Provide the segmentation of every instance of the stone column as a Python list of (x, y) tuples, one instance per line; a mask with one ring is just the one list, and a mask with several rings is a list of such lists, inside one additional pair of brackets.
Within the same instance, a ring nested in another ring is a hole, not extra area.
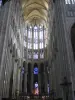
[(33, 90), (33, 85), (34, 87), (33, 82), (33, 64), (32, 62), (31, 69), (31, 94)]
[(27, 24), (27, 44), (26, 45), (27, 49), (26, 53), (27, 52), (26, 56), (27, 56), (26, 60), (28, 61), (28, 38), (29, 26)]
[(22, 70), (21, 63), (20, 59), (18, 59), (18, 63), (17, 72), (17, 90), (20, 92), (22, 92)]
[(38, 80), (39, 90), (39, 94), (41, 94), (41, 79), (40, 68), (40, 63), (38, 63), (38, 71), (39, 69), (38, 76)]
[[(47, 80), (46, 67), (46, 63), (45, 62), (47, 58), (46, 59), (47, 50), (44, 49), (44, 60), (45, 58), (44, 65), (44, 71), (45, 83), (45, 93), (47, 93)], [(45, 27), (43, 25), (43, 48), (45, 48), (45, 36), (44, 38), (45, 34), (44, 36), (45, 32)]]
[(18, 77), (17, 86), (17, 91), (19, 94), (22, 90), (22, 78), (21, 74), (22, 76), (21, 69), (19, 66), (18, 71), (18, 75), (17, 79)]
[(14, 72), (13, 74), (14, 70), (14, 64), (15, 62), (13, 52), (12, 53), (12, 67), (10, 72), (9, 83), (10, 84), (9, 87), (10, 88), (9, 93), (9, 97), (12, 98), (13, 90), (13, 78)]
[(24, 92), (27, 93), (27, 69), (28, 65), (29, 64), (25, 63), (25, 74), (24, 85)]
[[(66, 64), (65, 69), (67, 78), (69, 82), (72, 82), (72, 85), (70, 86), (69, 87), (68, 99), (70, 100), (74, 100), (75, 96), (74, 97), (75, 85), (75, 66), (74, 68), (75, 65), (73, 57), (73, 56), (70, 54), (74, 52), (70, 51), (72, 49), (70, 44), (71, 42), (72, 41), (68, 39), (71, 38), (71, 33), (68, 32), (70, 31), (67, 31), (69, 27), (68, 28), (69, 24), (67, 27), (67, 23), (66, 25), (67, 21), (68, 23), (71, 21), (67, 20), (66, 21), (66, 17), (68, 20), (67, 16), (68, 17), (67, 15), (68, 13), (72, 15), (71, 17), (70, 15), (69, 18), (72, 18), (73, 17), (73, 10), (74, 12), (73, 8), (74, 6), (72, 5), (75, 5), (75, 4), (72, 4), (73, 2), (73, 0), (70, 0), (70, 2), (71, 4), (67, 4), (69, 5), (65, 4), (65, 0), (61, 1), (60, 2), (61, 11), (62, 15), (61, 13), (62, 17), (62, 22), (64, 30), (64, 37), (65, 41), (66, 51), (67, 51), (65, 55), (66, 55), (66, 57), (64, 56), (66, 60), (67, 57), (68, 62)], [(71, 13), (70, 11), (71, 9)]]
[(12, 92), (13, 97), (15, 97), (15, 93), (17, 89), (16, 84), (16, 80), (17, 82), (16, 78), (17, 68), (17, 62), (14, 62), (14, 66), (13, 73), (13, 94)]
[[(41, 86), (40, 73), (40, 64), (39, 62), (38, 65), (38, 72), (39, 70), (38, 75), (38, 80), (39, 92), (41, 95)], [(40, 63), (40, 50), (39, 47), (40, 47), (39, 44), (39, 40), (40, 28), (40, 24), (38, 27), (38, 59)]]
[[(6, 45), (6, 41), (5, 40), (7, 39), (7, 34), (8, 32), (7, 31), (8, 28), (7, 28), (8, 27), (8, 22), (9, 22), (9, 14), (10, 12), (9, 13), (10, 9), (9, 8), (10, 8), (10, 3), (8, 2), (2, 8), (0, 12), (0, 47), (1, 49), (0, 49), (0, 90), (4, 90), (2, 89), (2, 83), (1, 80), (2, 80), (2, 70), (4, 66), (3, 66), (3, 63), (4, 63), (5, 44)], [(2, 91), (0, 91), (0, 98), (2, 97)], [(4, 41), (5, 41), (5, 42)]]
[(31, 71), (31, 94), (33, 90), (33, 85), (34, 87), (33, 83), (34, 79), (33, 78), (33, 71), (34, 65), (33, 60), (33, 56), (34, 48), (33, 50), (34, 45), (33, 47), (34, 41), (33, 42), (34, 32), (34, 26), (32, 26), (32, 58)]
[[(44, 70), (44, 77), (45, 79), (44, 82), (45, 82), (45, 93), (47, 93), (47, 74), (46, 74), (46, 69), (44, 65), (44, 68), (45, 70)], [(45, 64), (44, 64), (45, 65)]]
[[(44, 25), (43, 27), (43, 48), (45, 48), (45, 39), (44, 34), (45, 34), (44, 31)], [(45, 49), (44, 50), (44, 60), (45, 58)]]

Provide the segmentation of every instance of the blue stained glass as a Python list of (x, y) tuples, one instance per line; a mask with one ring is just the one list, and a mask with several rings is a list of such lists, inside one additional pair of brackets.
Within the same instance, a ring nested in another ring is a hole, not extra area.
[(38, 74), (38, 68), (36, 66), (34, 69), (34, 74)]

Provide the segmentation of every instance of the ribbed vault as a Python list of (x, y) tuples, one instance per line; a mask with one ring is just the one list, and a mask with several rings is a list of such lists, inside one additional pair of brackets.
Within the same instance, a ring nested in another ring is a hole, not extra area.
[(22, 5), (23, 13), (25, 21), (25, 22), (29, 23), (33, 25), (34, 24), (43, 24), (47, 25), (48, 13), (48, 0), (22, 0)]

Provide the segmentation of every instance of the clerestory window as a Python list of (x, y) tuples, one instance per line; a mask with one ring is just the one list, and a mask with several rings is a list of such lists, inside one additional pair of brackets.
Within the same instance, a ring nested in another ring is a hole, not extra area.
[(65, 3), (68, 4), (75, 4), (75, 0), (65, 0)]
[(32, 26), (28, 27), (27, 27), (25, 32), (24, 35), (24, 46), (28, 48), (29, 49), (33, 49), (35, 50), (40, 49), (44, 49), (42, 48), (46, 47), (47, 43), (47, 34), (44, 27), (43, 26), (39, 27), (41, 26), (37, 27), (39, 26), (30, 27)]
[(32, 59), (38, 59), (40, 57), (42, 60), (44, 57), (44, 51), (47, 45), (48, 38), (48, 34), (46, 30), (47, 29), (43, 27), (45, 26), (33, 26), (35, 27), (31, 26), (27, 26), (24, 34), (24, 47), (28, 49), (28, 50), (32, 52), (28, 52), (28, 59), (34, 58)]

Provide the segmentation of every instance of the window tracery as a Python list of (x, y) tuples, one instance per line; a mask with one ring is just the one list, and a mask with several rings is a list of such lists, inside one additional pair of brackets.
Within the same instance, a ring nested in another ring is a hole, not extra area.
[(40, 52), (40, 58), (43, 59), (44, 57), (44, 51), (42, 49)]
[(28, 51), (32, 51), (30, 52), (28, 52), (28, 57), (30, 60), (33, 56), (33, 59), (38, 59), (40, 56), (41, 59), (44, 58), (44, 49), (43, 51), (44, 47), (48, 46), (47, 45), (47, 33), (45, 28), (43, 27), (45, 26), (33, 26), (35, 27), (31, 26), (27, 26), (26, 30), (24, 34), (24, 47), (28, 49)]
[(65, 3), (68, 4), (75, 4), (75, 0), (65, 0)]
[(38, 59), (38, 52), (36, 51), (34, 51), (33, 55), (33, 59)]

